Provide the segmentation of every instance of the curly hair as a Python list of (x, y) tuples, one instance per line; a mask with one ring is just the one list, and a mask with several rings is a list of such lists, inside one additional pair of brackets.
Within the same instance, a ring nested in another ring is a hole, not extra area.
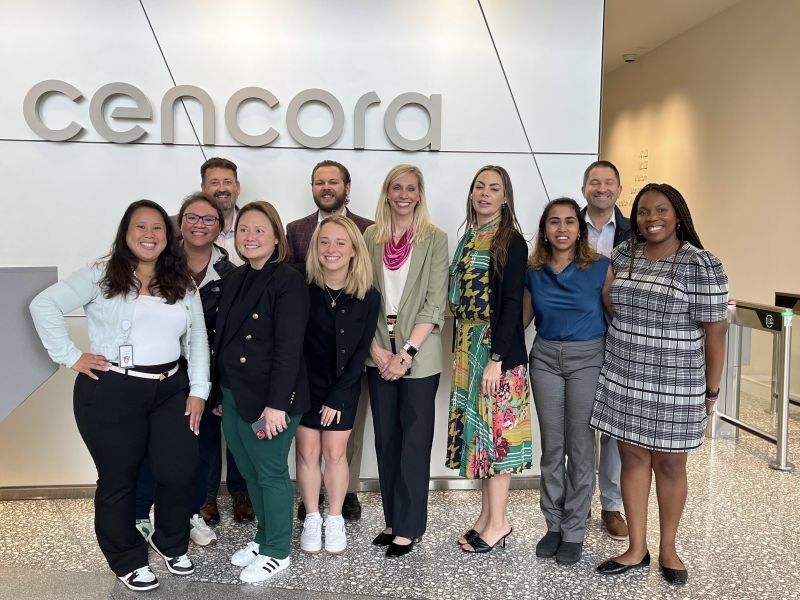
[(157, 259), (154, 276), (147, 290), (153, 295), (163, 297), (169, 304), (173, 304), (196, 287), (188, 267), (173, 224), (166, 212), (160, 205), (150, 200), (143, 199), (131, 203), (127, 208), (119, 224), (117, 232), (109, 254), (104, 257), (107, 261), (105, 272), (100, 284), (103, 293), (106, 298), (130, 294), (138, 295), (140, 291), (140, 283), (134, 274), (138, 261), (128, 245), (126, 239), (133, 215), (138, 209), (147, 208), (157, 211), (163, 220), (166, 234), (166, 246)]
[(599, 259), (601, 255), (594, 251), (589, 244), (588, 228), (587, 224), (580, 214), (580, 208), (575, 200), (567, 197), (562, 197), (550, 201), (545, 207), (539, 221), (534, 248), (528, 260), (528, 266), (533, 269), (538, 270), (542, 268), (552, 260), (552, 251), (551, 246), (546, 237), (546, 223), (552, 209), (556, 206), (567, 206), (573, 209), (579, 226), (579, 235), (575, 245), (575, 258), (579, 269), (583, 269)]

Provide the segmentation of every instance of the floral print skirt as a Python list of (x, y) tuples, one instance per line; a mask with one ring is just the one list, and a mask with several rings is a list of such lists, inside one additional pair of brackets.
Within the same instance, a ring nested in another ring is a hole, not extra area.
[(481, 382), (484, 368), (488, 361), (491, 346), (488, 322), (458, 320), (450, 403), (446, 467), (459, 470), (461, 476), (470, 479), (483, 479), (505, 473), (517, 473), (532, 466), (532, 441), (530, 395), (526, 364), (502, 372), (499, 391), (495, 396), (481, 394)]

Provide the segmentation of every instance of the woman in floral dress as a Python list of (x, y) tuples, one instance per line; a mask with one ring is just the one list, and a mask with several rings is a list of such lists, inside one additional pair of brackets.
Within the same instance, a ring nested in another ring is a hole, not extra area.
[(500, 166), (485, 166), (473, 178), (467, 202), (466, 232), (459, 242), (450, 269), (449, 302), (457, 319), (455, 360), (452, 382), (447, 458), (446, 463), (449, 468), (458, 469), (463, 477), (483, 480), (481, 511), (473, 527), (458, 540), (462, 550), (471, 553), (489, 553), (499, 542), (503, 547), (512, 530), (507, 517), (507, 498), (511, 474), (531, 467), (532, 443), (526, 349), (522, 324), (522, 304), (527, 248), (514, 212), (513, 191), (508, 173)]

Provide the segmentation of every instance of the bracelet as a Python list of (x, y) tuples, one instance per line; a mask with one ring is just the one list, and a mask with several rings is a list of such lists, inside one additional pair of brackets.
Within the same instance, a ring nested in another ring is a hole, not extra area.
[(715, 401), (718, 399), (720, 392), (720, 387), (719, 389), (718, 387), (716, 391), (712, 391), (708, 387), (705, 392), (705, 398), (708, 400)]
[(402, 349), (413, 359), (420, 349), (409, 340), (405, 344)]

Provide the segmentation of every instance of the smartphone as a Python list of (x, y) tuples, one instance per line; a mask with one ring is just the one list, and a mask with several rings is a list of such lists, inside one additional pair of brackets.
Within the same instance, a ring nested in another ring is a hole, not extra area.
[[(266, 429), (266, 420), (264, 416), (262, 416), (255, 422), (250, 425), (255, 435), (259, 439), (263, 439), (267, 438)], [(291, 422), (291, 418), (287, 415), (286, 417), (287, 423)]]

